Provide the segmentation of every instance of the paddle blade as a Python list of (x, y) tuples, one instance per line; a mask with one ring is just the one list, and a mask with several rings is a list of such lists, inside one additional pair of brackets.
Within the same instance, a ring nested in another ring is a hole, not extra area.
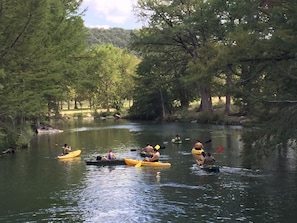
[(141, 167), (142, 163), (142, 161), (138, 162), (135, 166), (136, 167)]
[(216, 151), (215, 153), (217, 154), (222, 152), (224, 149), (223, 145), (222, 147), (221, 145)]

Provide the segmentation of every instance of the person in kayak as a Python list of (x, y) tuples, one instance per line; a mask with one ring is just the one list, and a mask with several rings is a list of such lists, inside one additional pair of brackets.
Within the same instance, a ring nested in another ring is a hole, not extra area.
[(153, 149), (153, 156), (151, 158), (147, 157), (143, 160), (145, 161), (152, 162), (158, 162), (160, 157), (160, 152), (158, 150), (161, 148), (160, 145), (157, 144)]
[(147, 153), (152, 153), (154, 149), (152, 145), (148, 144), (147, 144), (143, 151), (145, 151)]
[(66, 144), (64, 144), (64, 146), (62, 148), (62, 153), (65, 155), (69, 153), (70, 151), (71, 153), (71, 146), (70, 146)]
[(204, 150), (204, 147), (202, 143), (200, 142), (202, 141), (197, 140), (194, 145), (194, 148), (197, 150)]
[(110, 150), (107, 154), (106, 156), (100, 157), (102, 156), (97, 156), (96, 160), (105, 160), (103, 161), (108, 160), (115, 160), (116, 158), (115, 154), (111, 151), (113, 150)]
[(111, 149), (107, 155), (107, 159), (110, 160), (115, 160), (116, 158), (115, 154), (112, 152), (112, 151)]
[(141, 153), (140, 151), (141, 156), (146, 157), (147, 157), (151, 158), (153, 155), (153, 149), (154, 149), (152, 145), (148, 144), (142, 149)]
[(212, 155), (211, 153), (207, 152), (205, 155), (203, 166), (206, 167), (210, 167), (214, 165), (215, 165), (215, 159)]
[(194, 145), (195, 155), (196, 163), (201, 166), (202, 165), (204, 164), (205, 155), (204, 148), (203, 144), (198, 140), (197, 140)]
[(181, 137), (177, 134), (173, 140), (175, 142), (181, 141)]

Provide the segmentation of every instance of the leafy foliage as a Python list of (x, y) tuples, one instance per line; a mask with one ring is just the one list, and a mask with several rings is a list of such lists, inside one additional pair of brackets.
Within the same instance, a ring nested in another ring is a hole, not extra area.
[[(144, 84), (150, 80), (166, 80), (165, 76), (168, 77), (167, 94), (172, 96), (165, 99), (170, 104), (183, 99), (181, 95), (188, 96), (189, 101), (201, 98), (201, 110), (208, 112), (212, 111), (211, 96), (215, 94), (229, 96), (240, 108), (240, 114), (249, 116), (258, 123), (257, 127), (259, 131), (254, 135), (250, 132), (254, 142), (249, 145), (269, 148), (272, 145), (285, 145), (296, 137), (296, 131), (293, 126), (297, 119), (296, 112), (296, 90), (295, 83), (297, 75), (296, 70), (296, 42), (297, 2), (293, 0), (277, 1), (242, 1), (238, 0), (228, 1), (213, 0), (203, 1), (199, 0), (171, 1), (143, 0), (137, 2), (138, 17), (147, 21), (148, 26), (135, 33), (132, 46), (143, 58), (142, 63), (146, 64), (150, 61), (156, 61), (150, 65), (155, 69), (147, 67), (145, 72), (140, 73), (140, 82)], [(147, 98), (139, 93), (139, 88), (135, 97), (138, 109), (145, 107), (153, 110), (154, 106), (150, 107), (149, 98), (158, 98), (158, 91), (153, 91), (155, 95), (147, 93)], [(267, 154), (263, 148), (261, 156)], [(176, 81), (177, 85), (172, 84), (172, 80)], [(186, 90), (192, 89), (191, 94)], [(154, 105), (161, 102), (156, 100)], [(146, 103), (141, 106), (140, 101)], [(182, 92), (179, 96), (176, 92)], [(152, 89), (156, 89), (154, 84)]]
[[(24, 136), (20, 132), (26, 131), (27, 121), (37, 120), (48, 112), (53, 112), (57, 113), (58, 107), (57, 105), (58, 101), (64, 98), (64, 89), (69, 83), (65, 75), (73, 72), (76, 64), (73, 59), (85, 46), (85, 38), (83, 30), (83, 22), (80, 16), (77, 12), (81, 1), (68, 0), (64, 1), (52, 0), (43, 0), (37, 1), (30, 0), (26, 1), (2, 1), (0, 18), (1, 22), (0, 29), (0, 39), (1, 43), (0, 52), (1, 83), (0, 96), (1, 103), (0, 107), (1, 115), (2, 130), (8, 138), (4, 144), (11, 145), (10, 139), (15, 139), (15, 136)], [(10, 125), (8, 120), (13, 120)]]
[(139, 60), (133, 55), (124, 50), (110, 44), (102, 45), (93, 46), (91, 50), (88, 53), (88, 67), (86, 75), (82, 83), (82, 90), (89, 89), (88, 93), (89, 99), (93, 101), (94, 109), (101, 108), (105, 108), (109, 111), (111, 107), (115, 108), (120, 112), (123, 106), (122, 101), (125, 99), (129, 99), (133, 85), (133, 77), (135, 74), (135, 68)]
[(128, 47), (131, 42), (131, 36), (132, 30), (127, 30), (120, 28), (101, 29), (97, 28), (86, 28), (87, 37), (87, 41), (90, 48), (91, 47), (95, 45), (110, 44), (111, 44), (118, 47), (122, 49), (128, 48)]

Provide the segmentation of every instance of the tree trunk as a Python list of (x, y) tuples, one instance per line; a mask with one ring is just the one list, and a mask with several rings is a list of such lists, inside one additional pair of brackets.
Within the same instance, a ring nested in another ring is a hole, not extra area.
[(77, 103), (77, 99), (75, 97), (74, 102), (74, 109), (78, 109)]
[[(242, 79), (245, 80), (242, 84), (243, 88), (247, 91), (245, 92), (250, 92), (251, 88), (251, 82), (249, 76), (250, 78), (250, 72), (249, 66), (242, 66)], [(243, 104), (240, 112), (242, 115), (246, 115), (250, 113), (251, 106), (249, 97), (248, 97), (245, 95), (244, 94), (243, 100)]]
[(89, 108), (92, 109), (92, 99), (90, 97), (88, 101), (89, 103)]
[(226, 99), (225, 110), (225, 114), (229, 115), (232, 111), (231, 106), (231, 96), (228, 90), (229, 88), (230, 90), (231, 84), (231, 75), (229, 75), (231, 74), (227, 75), (226, 82), (226, 90), (227, 88), (226, 95)]
[(162, 109), (162, 119), (164, 120), (166, 115), (165, 110), (164, 100), (162, 92), (162, 91), (161, 87), (159, 90), (160, 90), (161, 103)]
[(105, 103), (107, 104), (105, 104), (107, 111), (108, 114), (110, 112), (109, 103), (109, 99), (108, 86), (106, 83), (105, 85), (106, 98), (105, 101), (106, 99)]
[(213, 112), (212, 101), (211, 95), (211, 91), (209, 86), (201, 85), (200, 87), (201, 103), (200, 105), (201, 111), (206, 112)]

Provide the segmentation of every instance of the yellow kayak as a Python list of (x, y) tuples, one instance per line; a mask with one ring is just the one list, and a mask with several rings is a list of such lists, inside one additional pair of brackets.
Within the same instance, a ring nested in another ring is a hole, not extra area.
[(125, 158), (124, 160), (126, 164), (127, 165), (131, 166), (135, 166), (135, 165), (140, 163), (141, 161), (141, 166), (145, 166), (160, 167), (170, 167), (171, 165), (170, 163), (154, 162), (150, 162), (139, 160), (137, 160)]
[(69, 154), (64, 155), (60, 155), (56, 158), (61, 159), (73, 158), (79, 156), (81, 154), (81, 150), (79, 149), (74, 151), (67, 153)]

